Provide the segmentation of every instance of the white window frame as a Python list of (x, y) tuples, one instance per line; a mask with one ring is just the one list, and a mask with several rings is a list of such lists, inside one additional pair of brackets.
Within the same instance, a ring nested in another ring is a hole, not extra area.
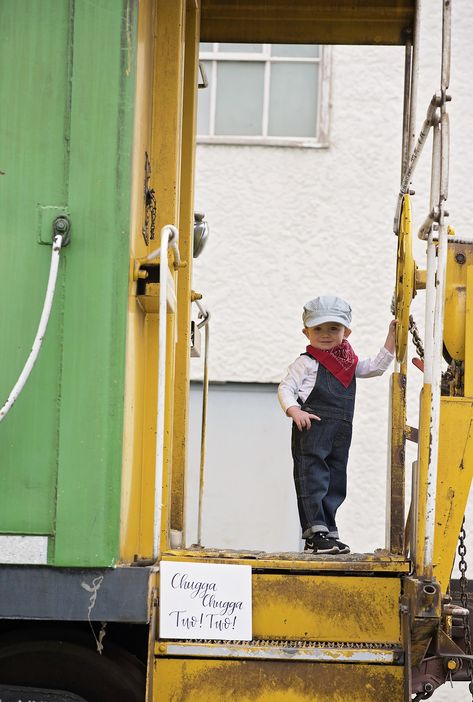
[[(209, 135), (197, 135), (197, 142), (201, 144), (225, 144), (304, 147), (313, 148), (327, 148), (329, 144), (330, 73), (331, 65), (331, 46), (320, 45), (320, 57), (279, 57), (271, 56), (271, 44), (263, 44), (263, 51), (256, 53), (217, 51), (200, 51), (200, 61), (211, 62), (211, 71), (208, 77), (210, 94), (210, 106)], [(271, 63), (314, 63), (319, 65), (317, 120), (314, 137), (281, 137), (267, 136), (269, 113), (270, 67)], [(214, 135), (215, 123), (217, 80), (217, 63), (223, 61), (247, 61), (265, 63), (264, 78), (263, 115), (262, 121), (263, 135), (259, 136), (246, 136)]]

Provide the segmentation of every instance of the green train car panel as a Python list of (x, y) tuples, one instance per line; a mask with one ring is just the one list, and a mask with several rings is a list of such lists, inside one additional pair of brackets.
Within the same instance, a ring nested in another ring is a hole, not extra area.
[(89, 566), (112, 565), (118, 557), (128, 261), (130, 218), (130, 197), (137, 2), (125, 1), (6, 0), (0, 4), (0, 60), (4, 69), (0, 89), (2, 108), (0, 139), (0, 264), (3, 293), (0, 299), (0, 322), (3, 332), (0, 371), (0, 401), (3, 405), (30, 351), (42, 309), (50, 263), (52, 222), (57, 214), (68, 213), (72, 227), (72, 242), (62, 253), (53, 311), (41, 354), (26, 387), (0, 428), (0, 534), (47, 535), (49, 564)]

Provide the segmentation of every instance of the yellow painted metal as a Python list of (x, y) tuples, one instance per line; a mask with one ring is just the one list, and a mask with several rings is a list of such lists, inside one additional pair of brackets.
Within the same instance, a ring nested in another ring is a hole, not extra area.
[(149, 582), (149, 616), (148, 643), (146, 673), (146, 685), (145, 702), (152, 702), (154, 695), (154, 677), (153, 673), (154, 667), (154, 661), (155, 641), (157, 628), (158, 606), (158, 595), (159, 589), (157, 572), (151, 572)]
[(408, 37), (412, 37), (415, 11), (415, 0), (387, 0), (380, 2), (364, 0), (299, 0), (295, 3), (284, 0), (239, 0), (202, 0), (202, 41), (282, 43), (351, 44), (405, 44)]
[[(182, 136), (183, 90), (185, 5), (185, 0), (156, 0), (155, 30), (156, 34), (153, 91), (154, 97), (153, 108), (151, 164), (155, 184), (157, 205), (156, 224), (157, 231), (167, 224), (174, 224), (179, 228), (179, 214)], [(175, 315), (168, 315), (167, 322), (166, 393), (166, 400), (164, 424), (164, 446), (162, 508), (160, 538), (160, 549), (167, 548), (170, 536), (170, 500), (171, 478), (173, 394), (175, 371)], [(160, 246), (157, 240), (153, 246)], [(165, 260), (161, 257), (161, 267)], [(173, 273), (176, 280), (178, 274)]]
[(415, 287), (416, 291), (419, 290), (426, 289), (427, 279), (427, 269), (416, 269), (415, 274)]
[(133, 260), (146, 256), (146, 248), (142, 233), (145, 214), (143, 189), (145, 166), (145, 153), (151, 151), (151, 124), (154, 47), (153, 27), (154, 21), (154, 0), (142, 0), (139, 5), (138, 26), (133, 166), (131, 199), (132, 203), (130, 249), (130, 269), (127, 332), (126, 370), (121, 515), (120, 558), (127, 563), (135, 558), (149, 558), (151, 554), (153, 514), (152, 497), (154, 486), (154, 465), (156, 389), (156, 324), (151, 323), (137, 297), (137, 286), (133, 274)]
[[(138, 294), (139, 277), (135, 262), (143, 261), (148, 253), (159, 245), (159, 232), (167, 223), (179, 226), (182, 134), (185, 0), (144, 0), (140, 5), (138, 35), (136, 113), (134, 142), (132, 239), (127, 354), (126, 404), (122, 510), (121, 559), (151, 558), (153, 543), (156, 432), (156, 414), (158, 343), (158, 308), (159, 284), (146, 284), (145, 295)], [(161, 537), (161, 546), (168, 546), (171, 481), (170, 475), (175, 377), (175, 353), (176, 331), (175, 316), (168, 308), (167, 333), (165, 428)], [(145, 213), (144, 208), (145, 151), (149, 156), (151, 170), (148, 186), (155, 189), (157, 204), (155, 238), (147, 249), (142, 234)], [(183, 235), (185, 248), (189, 241), (188, 216)], [(170, 274), (176, 285), (178, 275), (172, 267)]]
[(418, 576), (424, 575), (424, 547), (428, 468), (431, 448), (430, 415), (432, 389), (430, 384), (424, 384), (420, 397), (419, 430), (418, 458), (413, 475), (413, 488), (414, 502), (412, 506), (412, 520), (413, 534), (411, 538), (411, 543), (413, 547), (413, 558), (415, 565), (415, 571)]
[(467, 274), (467, 296), (465, 312), (465, 357), (464, 380), (464, 393), (465, 397), (473, 397), (473, 266), (469, 266)]
[(400, 579), (391, 577), (377, 578), (357, 576), (276, 574), (254, 574), (252, 579), (253, 597), (253, 638), (310, 641), (389, 643), (395, 644), (401, 641), (399, 609), (399, 599), (401, 592)]
[(456, 360), (465, 360), (465, 333), (467, 290), (467, 273), (473, 266), (473, 246), (451, 243), (448, 245), (445, 299), (444, 332), (444, 342), (450, 356)]
[(454, 561), (457, 543), (473, 476), (473, 398), (445, 397), (441, 399), (438, 476), (434, 542), (434, 565), (433, 572), (445, 593)]
[(391, 553), (404, 554), (405, 490), (405, 452), (406, 430), (406, 374), (397, 372), (391, 375), (390, 394), (390, 415), (388, 425), (390, 429), (388, 455), (387, 497), (386, 514), (386, 544)]
[(195, 702), (221, 702), (225, 700), (243, 702), (347, 702), (378, 702), (382, 700), (403, 700), (403, 678), (404, 668), (400, 666), (323, 663), (314, 664), (296, 661), (212, 660), (190, 659), (167, 659), (159, 657), (155, 661), (155, 702), (167, 700), (191, 700)]
[(271, 553), (252, 551), (245, 551), (241, 552), (228, 550), (204, 549), (186, 549), (166, 550), (162, 555), (163, 560), (167, 560), (215, 563), (225, 563), (249, 565), (254, 568), (287, 571), (333, 572), (356, 573), (407, 573), (410, 569), (410, 563), (404, 556), (391, 554), (384, 550), (378, 550), (373, 554), (353, 554), (342, 556), (318, 556), (308, 552), (300, 553)]
[(405, 194), (403, 197), (398, 238), (397, 260), (395, 294), (395, 316), (398, 321), (396, 329), (396, 358), (400, 363), (405, 362), (407, 347), (409, 322), (410, 306), (412, 300), (415, 295), (415, 264), (412, 254), (412, 220), (410, 198), (409, 194)]
[(171, 528), (179, 532), (184, 532), (184, 488), (188, 449), (190, 356), (191, 296), (193, 244), (195, 146), (200, 20), (200, 14), (195, 2), (187, 3), (185, 26), (185, 45), (182, 141), (182, 162), (180, 186), (180, 205), (179, 220), (181, 257), (188, 262), (187, 266), (179, 272), (179, 284), (177, 293), (178, 307), (178, 336), (176, 348), (176, 363), (174, 396), (171, 515)]

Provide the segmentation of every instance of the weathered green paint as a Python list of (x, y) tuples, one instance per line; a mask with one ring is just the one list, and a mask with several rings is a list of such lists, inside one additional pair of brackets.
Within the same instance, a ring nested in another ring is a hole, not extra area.
[(0, 194), (0, 271), (4, 294), (0, 297), (0, 324), (3, 331), (0, 373), (0, 403), (5, 400), (30, 350), (41, 311), (49, 267), (50, 247), (42, 244), (58, 207), (69, 211), (72, 223), (72, 244), (62, 253), (55, 305), (40, 358), (17, 404), (0, 426), (0, 533), (50, 534), (50, 562), (59, 565), (111, 565), (118, 552), (130, 208), (132, 134), (137, 6), (135, 0), (40, 0), (3, 0), (0, 4), (0, 58), (5, 69), (0, 86), (2, 108), (0, 135)]

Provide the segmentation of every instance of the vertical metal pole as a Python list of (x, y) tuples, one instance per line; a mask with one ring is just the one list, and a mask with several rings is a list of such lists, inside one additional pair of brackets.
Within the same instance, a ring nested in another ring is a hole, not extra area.
[(183, 167), (180, 174), (180, 200), (179, 204), (180, 250), (183, 260), (187, 261), (187, 265), (179, 270), (179, 284), (177, 288), (178, 313), (177, 326), (176, 365), (174, 387), (174, 406), (172, 451), (171, 528), (173, 536), (182, 534), (181, 542), (184, 546), (186, 517), (185, 498), (186, 476), (188, 464), (189, 440), (189, 403), (191, 303), (193, 248), (195, 148), (200, 20), (199, 10), (194, 3), (188, 3), (186, 9), (185, 36), (184, 83), (182, 129), (182, 159)]
[(401, 182), (404, 177), (408, 166), (410, 153), (409, 152), (409, 127), (410, 121), (411, 99), (412, 57), (413, 48), (411, 39), (406, 42), (405, 53), (404, 84), (403, 117), (402, 146), (401, 175)]
[[(424, 361), (424, 383), (430, 385), (432, 382), (433, 372), (432, 368), (433, 362), (433, 333), (435, 304), (436, 254), (436, 245), (433, 241), (433, 233), (431, 228), (428, 236), (427, 247), (427, 273), (425, 307), (425, 338)], [(440, 160), (441, 139), (439, 119), (437, 115), (434, 120), (433, 129), (432, 160), (431, 177), (430, 206), (431, 212), (438, 204), (440, 193), (440, 170), (439, 166)]]
[[(178, 226), (180, 213), (182, 148), (182, 133), (184, 60), (185, 0), (155, 0), (155, 26), (152, 135), (151, 162), (157, 201), (156, 229), (172, 223)], [(172, 479), (172, 451), (174, 400), (173, 390), (175, 375), (175, 319), (169, 314), (167, 333), (168, 354), (166, 362), (166, 392), (162, 480), (162, 498), (158, 505), (161, 509), (159, 539), (156, 544), (157, 531), (154, 535), (154, 555), (170, 546), (170, 522)]]
[(208, 318), (205, 327), (205, 340), (204, 363), (203, 394), (202, 414), (201, 435), (201, 448), (200, 463), (199, 486), (198, 521), (198, 532), (197, 543), (202, 546), (202, 527), (203, 499), (205, 479), (205, 462), (206, 440), (207, 413), (208, 395), (209, 384), (208, 367), (209, 337), (210, 332)]
[(161, 229), (160, 249), (161, 253), (159, 303), (158, 334), (158, 347), (157, 404), (156, 417), (157, 415), (156, 440), (155, 471), (154, 504), (153, 553), (153, 558), (157, 558), (159, 551), (159, 546), (161, 526), (164, 454), (166, 384), (167, 311), (168, 258), (168, 248), (169, 230), (166, 226)]
[(433, 569), (436, 494), (438, 461), (438, 438), (440, 422), (441, 376), (441, 366), (443, 346), (444, 304), (447, 255), (448, 244), (444, 205), (448, 192), (448, 162), (449, 158), (448, 137), (448, 117), (446, 113), (446, 92), (449, 84), (451, 36), (451, 0), (443, 0), (441, 94), (440, 156), (438, 166), (440, 174), (439, 191), (439, 228), (436, 283), (436, 292), (433, 337), (430, 431), (431, 442), (428, 467), (425, 522), (423, 574), (427, 577), (432, 577)]
[(416, 137), (416, 120), (417, 92), (419, 69), (419, 52), (420, 30), (420, 24), (422, 5), (422, 0), (416, 0), (414, 30), (412, 44), (411, 88), (410, 91), (409, 129), (409, 160), (412, 155), (414, 148)]

